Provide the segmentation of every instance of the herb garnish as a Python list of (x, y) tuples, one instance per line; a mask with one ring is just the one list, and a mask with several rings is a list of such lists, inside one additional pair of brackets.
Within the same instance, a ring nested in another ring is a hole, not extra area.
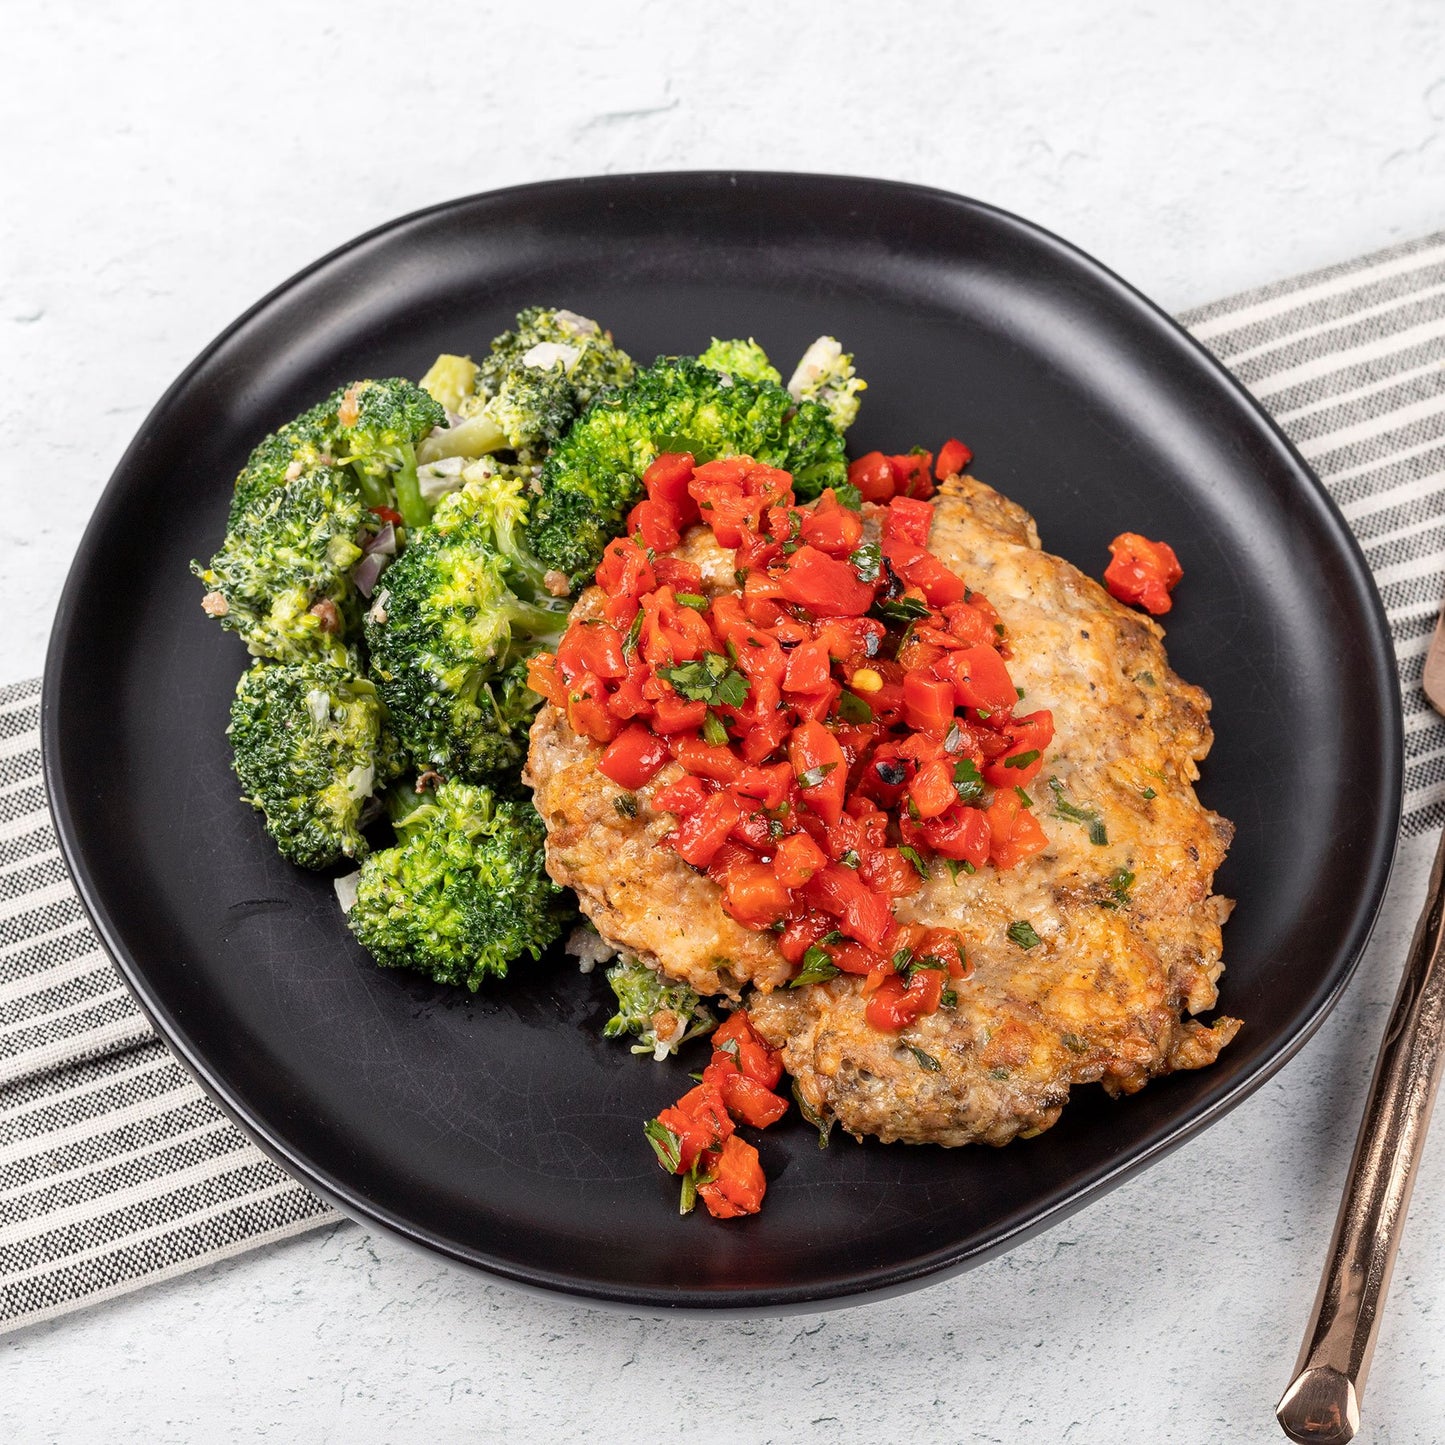
[(1017, 945), (1026, 950), (1030, 949), (1038, 945), (1042, 941), (1033, 926), (1026, 920), (1019, 920), (1010, 924), (1006, 932), (1006, 936)]
[(892, 599), (879, 599), (870, 610), (869, 615), (885, 622), (909, 624), (929, 616), (930, 610), (927, 603), (921, 598), (902, 596)]
[(838, 714), (844, 721), (855, 724), (866, 724), (872, 722), (874, 715), (872, 707), (864, 700), (852, 692), (844, 689), (838, 701)]
[(837, 976), (840, 971), (825, 949), (816, 944), (809, 947), (803, 956), (801, 972), (789, 982), (789, 987), (796, 988), (809, 984), (825, 981)]
[(828, 1146), (830, 1132), (834, 1121), (823, 1117), (808, 1101), (801, 1091), (795, 1078), (792, 1085), (792, 1092), (803, 1118), (819, 1132), (818, 1147), (825, 1150)]
[(913, 1055), (920, 1066), (929, 1072), (937, 1072), (942, 1068), (938, 1059), (912, 1044), (905, 1045)]
[(732, 666), (728, 658), (722, 654), (709, 652), (700, 659), (670, 667), (656, 668), (657, 674), (671, 684), (680, 695), (689, 700), (707, 702), (711, 704), (739, 707), (745, 703), (749, 690), (748, 680)]
[(797, 781), (799, 787), (803, 789), (809, 789), (820, 785), (824, 780), (837, 766), (837, 762), (829, 762), (808, 769), (798, 776)]
[(917, 851), (912, 846), (904, 845), (897, 850), (914, 868), (922, 878), (927, 879), (931, 876), (927, 863)]
[(971, 759), (965, 758), (958, 761), (955, 765), (953, 781), (959, 800), (964, 803), (971, 803), (981, 800), (985, 791), (985, 783), (977, 766)]
[(685, 592), (677, 592), (674, 600), (679, 604), (700, 612), (705, 612), (710, 605), (708, 599), (703, 595)]
[(1102, 846), (1107, 845), (1108, 839), (1106, 828), (1098, 809), (1091, 806), (1081, 807), (1069, 802), (1065, 796), (1063, 785), (1056, 777), (1050, 777), (1049, 786), (1055, 795), (1054, 816), (1078, 823), (1087, 827), (1090, 841), (1093, 845)]
[(861, 545), (851, 553), (848, 559), (860, 581), (866, 583), (874, 583), (879, 579), (882, 569), (882, 557), (880, 545), (874, 542), (868, 542)]
[(630, 657), (635, 654), (637, 647), (643, 622), (643, 613), (640, 607), (634, 618), (623, 643), (623, 649), (624, 657)]
[(681, 1160), (681, 1141), (677, 1135), (660, 1122), (656, 1117), (644, 1124), (644, 1132), (662, 1167), (670, 1173), (676, 1173)]
[(1135, 873), (1121, 866), (1113, 872), (1105, 882), (1113, 898), (1100, 900), (1101, 906), (1112, 909), (1116, 909), (1127, 904), (1130, 900), (1130, 891), (1135, 881)]
[(709, 709), (705, 715), (702, 727), (702, 734), (705, 741), (711, 745), (718, 746), (725, 746), (729, 740), (726, 728), (722, 720), (716, 713)]

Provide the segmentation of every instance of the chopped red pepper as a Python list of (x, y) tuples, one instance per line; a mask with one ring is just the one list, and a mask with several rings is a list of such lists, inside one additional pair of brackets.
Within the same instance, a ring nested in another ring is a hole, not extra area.
[(634, 723), (626, 729), (607, 746), (598, 761), (598, 770), (620, 787), (631, 790), (644, 786), (671, 758), (665, 742), (642, 725)]
[(1183, 577), (1182, 568), (1173, 550), (1167, 543), (1151, 541), (1138, 534), (1125, 532), (1110, 542), (1111, 561), (1104, 574), (1105, 583), (1112, 596), (1126, 603), (1141, 606), (1154, 615), (1164, 614), (1172, 608), (1171, 591)]
[(974, 457), (970, 448), (956, 438), (952, 438), (940, 449), (935, 468), (935, 477), (940, 481), (963, 472)]

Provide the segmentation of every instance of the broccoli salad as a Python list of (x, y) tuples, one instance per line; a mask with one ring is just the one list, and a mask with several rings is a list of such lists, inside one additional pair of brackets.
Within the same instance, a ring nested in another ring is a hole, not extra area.
[[(791, 473), (798, 497), (852, 496), (843, 439), (865, 387), (837, 340), (824, 336), (809, 347), (787, 385), (754, 340), (715, 340), (697, 356), (667, 356), (640, 368), (597, 322), (564, 309), (528, 307), (482, 356), (441, 355), (417, 384), (397, 377), (351, 381), (261, 441), (236, 479), (224, 538), (212, 560), (191, 566), (204, 585), (203, 610), (239, 637), (255, 660), (238, 682), (228, 732), (242, 793), (285, 859), (303, 868), (332, 871), (350, 929), (378, 963), (474, 990), (522, 957), (536, 958), (578, 921), (574, 906), (544, 868), (545, 830), (522, 781), (532, 719), (542, 699), (527, 686), (527, 659), (559, 644), (572, 604), (642, 495), (642, 474), (661, 453), (686, 449), (700, 460), (742, 454)], [(569, 946), (589, 965), (603, 959), (618, 1008), (603, 1031), (661, 1059), (717, 1024), (697, 995), (578, 927)]]

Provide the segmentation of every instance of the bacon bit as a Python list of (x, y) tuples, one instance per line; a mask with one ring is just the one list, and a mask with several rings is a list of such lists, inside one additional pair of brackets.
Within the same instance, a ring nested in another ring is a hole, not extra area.
[(564, 597), (569, 595), (571, 591), (570, 581), (566, 574), (556, 569), (550, 569), (544, 574), (543, 583), (549, 594), (555, 597)]
[(310, 614), (318, 619), (318, 627), (321, 632), (332, 635), (338, 634), (341, 630), (341, 620), (335, 602), (330, 599), (321, 599), (309, 609)]
[(226, 616), (229, 611), (229, 603), (223, 594), (218, 591), (211, 591), (204, 596), (201, 603), (203, 610), (210, 616), (218, 618)]
[(359, 385), (354, 385), (345, 392), (341, 405), (338, 410), (338, 422), (345, 427), (354, 427), (359, 417)]
[(434, 770), (424, 770), (417, 778), (414, 789), (417, 794), (422, 794), (430, 788), (434, 788), (444, 780), (441, 774)]

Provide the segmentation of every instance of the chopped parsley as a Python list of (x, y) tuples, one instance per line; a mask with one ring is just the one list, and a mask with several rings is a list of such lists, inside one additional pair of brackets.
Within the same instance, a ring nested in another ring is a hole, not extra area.
[(1142, 796), (1146, 801), (1154, 799), (1157, 795), (1156, 791), (1151, 787), (1147, 787), (1142, 790)]
[(1121, 866), (1113, 872), (1106, 881), (1106, 885), (1112, 897), (1100, 900), (1102, 906), (1112, 909), (1116, 909), (1130, 903), (1130, 891), (1135, 881), (1135, 873)]
[(848, 559), (860, 581), (866, 583), (873, 583), (879, 580), (882, 569), (882, 557), (880, 545), (874, 542), (868, 542), (861, 545), (851, 553)]
[(674, 666), (655, 669), (658, 675), (671, 684), (680, 695), (691, 701), (704, 701), (714, 705), (740, 707), (747, 701), (749, 682), (723, 654), (709, 652), (699, 659)]
[(863, 699), (845, 688), (841, 694), (837, 706), (839, 716), (846, 722), (857, 724), (866, 724), (872, 722), (874, 715), (872, 707)]
[(1062, 783), (1055, 777), (1051, 777), (1048, 784), (1054, 795), (1054, 816), (1078, 823), (1087, 828), (1090, 842), (1097, 846), (1108, 845), (1107, 830), (1098, 809), (1091, 806), (1081, 807), (1068, 801)]
[(1016, 785), (1014, 789), (1024, 807), (1029, 808), (1033, 808), (1033, 801), (1031, 797), (1021, 785)]
[(637, 647), (643, 622), (643, 613), (640, 607), (634, 618), (623, 643), (623, 652), (625, 657), (629, 657), (635, 654)]
[(965, 758), (955, 763), (954, 776), (954, 786), (960, 801), (964, 803), (972, 803), (981, 800), (985, 792), (985, 784), (979, 769), (971, 759)]
[(833, 489), (837, 501), (843, 506), (856, 512), (861, 510), (863, 500), (860, 490), (853, 484), (845, 482), (835, 485)]
[(798, 786), (803, 789), (808, 789), (819, 786), (824, 780), (837, 766), (837, 762), (830, 762), (807, 769), (797, 777)]
[(656, 1117), (644, 1124), (644, 1132), (662, 1167), (669, 1173), (677, 1173), (681, 1158), (681, 1141), (677, 1135), (660, 1122)]
[(795, 1079), (792, 1085), (792, 1092), (803, 1118), (819, 1132), (818, 1147), (825, 1150), (828, 1146), (830, 1133), (834, 1121), (830, 1118), (824, 1118), (807, 1100)]
[(797, 976), (790, 981), (789, 987), (796, 988), (830, 979), (837, 976), (840, 971), (825, 949), (816, 943), (807, 949), (802, 960), (802, 968)]
[(885, 622), (909, 624), (929, 616), (930, 610), (927, 603), (920, 598), (903, 596), (893, 599), (878, 599), (869, 614)]
[(899, 848), (899, 852), (913, 867), (922, 878), (926, 879), (930, 878), (930, 872), (927, 864), (917, 850), (910, 846), (904, 845)]
[(941, 1067), (939, 1060), (923, 1050), (911, 1044), (905, 1045), (913, 1055), (920, 1066), (927, 1071), (934, 1072), (940, 1071)]
[(674, 599), (679, 604), (700, 612), (706, 612), (709, 606), (709, 600), (703, 595), (685, 592), (677, 592)]
[(1041, 941), (1040, 937), (1029, 921), (1025, 920), (1019, 920), (1010, 924), (1006, 932), (1007, 938), (1018, 946), (1026, 950), (1030, 949), (1038, 945)]
[(1040, 756), (1039, 750), (1032, 749), (1025, 752), (1008, 756), (1004, 760), (1004, 768), (1024, 769), (1032, 765)]

